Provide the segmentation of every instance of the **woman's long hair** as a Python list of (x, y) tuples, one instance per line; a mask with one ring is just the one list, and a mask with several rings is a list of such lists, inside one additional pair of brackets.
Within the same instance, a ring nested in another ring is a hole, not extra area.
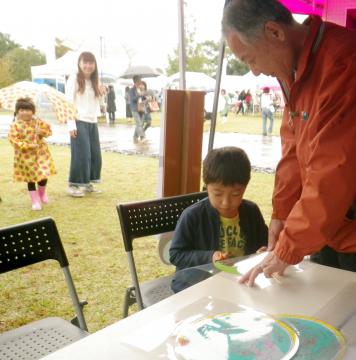
[(84, 74), (80, 67), (80, 63), (82, 60), (88, 62), (94, 62), (95, 64), (95, 69), (93, 73), (91, 74), (90, 78), (92, 85), (96, 97), (99, 97), (101, 94), (99, 87), (99, 80), (97, 64), (95, 56), (90, 52), (84, 52), (82, 53), (81, 53), (78, 59), (78, 71), (77, 76), (78, 88), (78, 92), (80, 93), (84, 93), (85, 89), (85, 79)]

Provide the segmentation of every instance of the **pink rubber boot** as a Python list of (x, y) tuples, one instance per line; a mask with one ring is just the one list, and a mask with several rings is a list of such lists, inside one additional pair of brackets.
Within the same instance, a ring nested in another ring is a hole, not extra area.
[(39, 195), (37, 191), (37, 190), (33, 191), (29, 191), (30, 197), (31, 197), (32, 205), (32, 210), (38, 211), (36, 210), (41, 210), (41, 205)]
[(47, 186), (38, 186), (38, 191), (39, 197), (41, 201), (43, 204), (47, 204), (49, 201), (49, 200), (46, 194), (45, 195), (46, 187)]

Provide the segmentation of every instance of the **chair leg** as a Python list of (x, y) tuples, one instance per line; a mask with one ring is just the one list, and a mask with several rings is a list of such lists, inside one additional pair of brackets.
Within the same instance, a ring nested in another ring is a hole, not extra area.
[[(79, 321), (77, 316), (73, 317), (75, 318), (72, 318), (70, 322), (74, 325), (78, 327), (79, 329), (80, 327)], [(89, 304), (88, 303), (85, 299), (84, 301), (80, 301), (79, 305), (80, 305), (81, 310), (83, 311), (85, 305)]]
[(128, 315), (128, 311), (130, 306), (136, 303), (135, 287), (133, 286), (126, 288), (123, 306), (123, 318), (126, 318)]

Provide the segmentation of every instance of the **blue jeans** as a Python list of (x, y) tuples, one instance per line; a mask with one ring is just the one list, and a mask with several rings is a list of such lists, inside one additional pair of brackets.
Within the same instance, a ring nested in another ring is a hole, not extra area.
[(268, 130), (268, 134), (271, 134), (273, 130), (273, 115), (271, 111), (267, 108), (262, 108), (262, 119), (263, 131), (263, 135), (267, 135), (267, 117), (270, 121)]
[(144, 133), (147, 129), (147, 128), (151, 126), (152, 119), (151, 117), (151, 113), (149, 111), (145, 111), (143, 115), (143, 127)]
[(77, 131), (77, 138), (70, 138), (71, 152), (71, 157), (69, 179), (69, 185), (76, 185), (85, 186), (90, 184), (90, 182), (100, 182), (101, 171), (102, 163), (100, 143), (97, 123), (92, 123), (81, 121), (76, 121)]
[(134, 133), (134, 139), (138, 139), (140, 137), (145, 137), (145, 134), (143, 128), (143, 122), (142, 118), (138, 112), (136, 111), (132, 111), (132, 114), (135, 121), (136, 125)]

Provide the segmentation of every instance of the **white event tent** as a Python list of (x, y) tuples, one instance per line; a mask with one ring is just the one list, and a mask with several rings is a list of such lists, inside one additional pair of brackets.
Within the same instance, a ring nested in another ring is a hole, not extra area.
[(268, 87), (274, 90), (279, 90), (280, 86), (276, 78), (275, 78), (261, 74), (258, 76), (254, 76), (252, 72), (250, 71), (244, 75), (240, 76), (234, 75), (222, 75), (221, 82), (221, 88), (225, 89), (228, 93), (235, 93), (235, 91), (249, 90), (254, 93), (264, 88), (264, 87)]

